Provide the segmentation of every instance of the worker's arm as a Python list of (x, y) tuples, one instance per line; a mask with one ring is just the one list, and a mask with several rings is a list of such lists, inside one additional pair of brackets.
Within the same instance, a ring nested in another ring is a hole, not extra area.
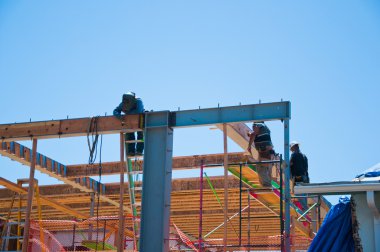
[(119, 119), (123, 118), (122, 117), (121, 115), (122, 109), (122, 103), (120, 103), (119, 106), (118, 106), (114, 109), (113, 114), (115, 116)]
[(136, 98), (136, 106), (127, 113), (130, 114), (136, 114), (143, 113), (145, 112), (143, 103), (141, 99), (140, 98)]
[(260, 131), (259, 127), (253, 127), (253, 132), (249, 133), (248, 132), (249, 137), (249, 141), (247, 149), (248, 152), (251, 153), (251, 147), (254, 142), (254, 140), (259, 133)]
[(251, 153), (251, 147), (257, 134), (258, 133), (254, 131), (250, 133), (248, 133), (249, 139), (249, 141), (247, 149), (248, 152)]
[(139, 113), (144, 113), (144, 108), (143, 101), (139, 98), (137, 98), (136, 112)]

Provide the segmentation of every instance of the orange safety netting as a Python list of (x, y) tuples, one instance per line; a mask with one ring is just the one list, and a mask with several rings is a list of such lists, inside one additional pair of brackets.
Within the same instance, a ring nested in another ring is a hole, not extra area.
[(187, 236), (173, 223), (173, 225), (175, 228), (179, 236), (184, 243), (189, 247), (195, 251), (198, 252), (198, 250)]
[[(119, 224), (118, 216), (102, 216), (98, 218), (94, 217), (83, 221), (67, 220), (44, 220), (40, 221), (36, 220), (31, 222), (29, 251), (61, 252), (68, 251), (93, 251), (116, 250), (116, 244), (117, 228)], [(199, 244), (199, 240), (182, 231), (176, 224), (172, 223), (171, 233), (169, 239), (169, 246), (171, 251), (218, 251), (224, 247), (224, 239), (220, 237), (202, 239), (202, 249), (198, 248)], [(240, 240), (237, 236), (227, 238), (227, 248), (239, 251), (280, 251), (283, 236), (279, 235), (268, 236), (251, 234), (248, 240), (247, 233), (243, 232)], [(293, 235), (290, 237), (291, 243), (291, 248), (295, 250), (306, 251), (310, 245), (312, 239), (306, 237), (301, 235)], [(134, 251), (133, 238), (125, 236), (125, 249), (128, 251)], [(127, 217), (125, 221), (131, 225), (131, 218)], [(43, 232), (43, 240), (41, 236), (41, 229)], [(127, 227), (126, 230), (131, 230)], [(132, 226), (127, 224), (128, 227)]]

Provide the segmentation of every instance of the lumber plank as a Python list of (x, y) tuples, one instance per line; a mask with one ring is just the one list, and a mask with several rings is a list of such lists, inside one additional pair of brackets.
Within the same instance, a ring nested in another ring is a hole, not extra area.
[[(248, 135), (246, 134), (252, 130), (244, 123), (229, 123), (231, 124), (227, 124), (227, 133), (228, 137), (234, 141), (237, 144), (245, 151), (247, 149), (249, 141)], [(254, 147), (252, 149), (252, 156), (249, 156), (251, 162), (252, 161), (258, 161), (258, 153)], [(223, 125), (219, 124), (215, 126), (217, 127), (217, 128), (223, 131)], [(247, 154), (249, 154), (248, 151)]]
[[(59, 203), (51, 199), (45, 198), (46, 197), (40, 195), (40, 200), (42, 204), (47, 205), (65, 213), (74, 216), (78, 218), (85, 219), (89, 218), (90, 216), (79, 212), (69, 207)], [(1, 177), (0, 178), (0, 185), (4, 186), (5, 187), (14, 192), (16, 192), (20, 194), (27, 194), (28, 190), (25, 188), (21, 187), (14, 183)]]
[[(36, 159), (36, 169), (67, 184), (84, 192), (97, 192), (96, 186), (103, 188), (103, 185), (89, 178), (85, 179), (80, 179), (79, 182), (65, 177), (64, 170), (65, 165), (59, 163), (54, 160), (44, 156), (38, 153)], [(11, 159), (19, 162), (29, 167), (31, 160), (31, 150), (28, 148), (15, 142), (2, 142), (0, 147), (0, 155), (7, 157)], [(101, 189), (100, 194), (100, 199), (118, 207), (120, 202), (110, 199), (104, 195), (103, 189)]]
[[(173, 157), (172, 164), (172, 170), (178, 170), (199, 169), (201, 162), (202, 160), (205, 166), (209, 165), (220, 164), (221, 168), (223, 165), (223, 154), (209, 154), (205, 155), (181, 156)], [(66, 165), (67, 171), (66, 177), (71, 178), (89, 176), (94, 176), (98, 175), (99, 164), (87, 165), (89, 164), (76, 164), (74, 165)], [(120, 162), (117, 161), (113, 162), (102, 162), (102, 175), (106, 175), (119, 174), (120, 172), (119, 168)], [(247, 156), (242, 152), (237, 152), (235, 153), (229, 153), (228, 156), (229, 162), (232, 163), (247, 162)], [(142, 170), (143, 164), (143, 160), (142, 159), (138, 160), (132, 160), (132, 166), (137, 168), (138, 171)]]
[[(87, 135), (88, 130), (92, 117), (87, 118), (69, 119), (22, 123), (4, 124), (0, 124), (0, 139), (3, 141), (14, 141), (29, 140), (32, 138), (44, 139), (49, 138), (57, 138), (66, 137), (83, 136)], [(114, 116), (102, 116), (98, 117), (98, 134), (114, 134), (122, 132), (130, 132), (141, 131), (145, 114), (137, 114), (135, 115), (131, 115), (123, 116), (121, 121)]]

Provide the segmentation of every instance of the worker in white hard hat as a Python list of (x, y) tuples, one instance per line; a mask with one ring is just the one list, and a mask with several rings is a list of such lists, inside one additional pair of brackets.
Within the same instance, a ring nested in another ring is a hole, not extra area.
[[(142, 100), (136, 96), (134, 92), (128, 92), (122, 95), (122, 102), (113, 110), (113, 115), (122, 120), (122, 111), (126, 115), (131, 114), (135, 114), (144, 113), (144, 108)], [(137, 140), (142, 140), (136, 143), (128, 143), (127, 154), (129, 156), (141, 155), (144, 149), (143, 136), (143, 132), (138, 130), (137, 135)], [(135, 133), (133, 132), (131, 133), (125, 133), (125, 141), (132, 141), (136, 140)]]
[(292, 179), (295, 183), (299, 182), (308, 183), (310, 182), (309, 178), (308, 169), (308, 160), (305, 154), (303, 154), (300, 150), (300, 146), (299, 148), (300, 143), (296, 141), (292, 141), (290, 144), (290, 149), (292, 153), (290, 160), (291, 175)]

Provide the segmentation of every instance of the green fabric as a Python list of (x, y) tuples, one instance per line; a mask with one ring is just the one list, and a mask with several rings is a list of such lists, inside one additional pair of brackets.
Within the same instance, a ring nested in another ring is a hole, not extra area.
[(209, 185), (212, 191), (221, 207), (223, 208), (223, 206), (218, 196), (216, 191), (211, 182), (211, 181), (205, 172), (204, 173), (204, 174)]
[[(98, 242), (97, 246), (97, 250), (112, 250), (116, 250), (117, 248), (108, 243), (104, 243), (104, 249), (103, 248), (103, 244), (102, 242)], [(90, 249), (96, 250), (96, 241), (82, 241), (82, 245)]]

